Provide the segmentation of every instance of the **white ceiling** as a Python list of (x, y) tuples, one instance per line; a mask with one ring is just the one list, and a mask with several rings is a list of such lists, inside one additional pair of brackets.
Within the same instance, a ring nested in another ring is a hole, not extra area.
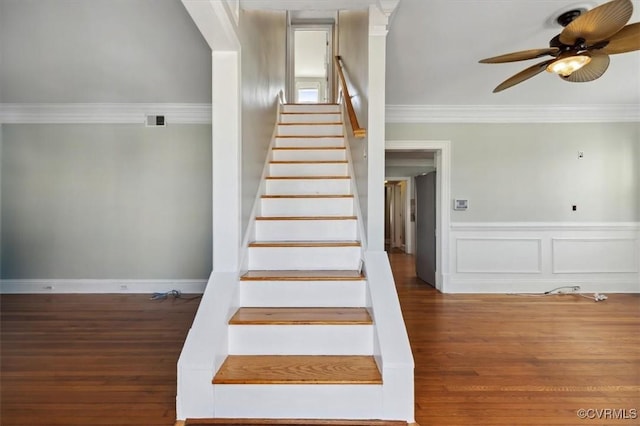
[[(210, 55), (207, 46), (179, 0), (0, 0), (0, 102), (210, 102)], [(569, 83), (545, 72), (521, 84), (497, 94), (492, 93), (493, 88), (503, 80), (532, 64), (536, 60), (509, 64), (479, 64), (478, 59), (518, 50), (546, 47), (549, 41), (562, 28), (549, 25), (548, 20), (558, 11), (573, 5), (595, 5), (595, 1), (553, 0), (401, 0), (392, 17), (387, 42), (387, 105), (444, 108), (509, 107), (528, 105), (536, 107), (590, 105), (626, 105), (640, 112), (640, 51), (612, 56), (610, 68), (599, 80), (587, 83)], [(396, 0), (239, 0), (242, 7), (291, 7), (304, 10), (358, 8), (377, 3), (387, 6)], [(633, 0), (635, 10), (631, 22), (640, 22), (640, 0)]]
[[(544, 72), (529, 80), (497, 94), (492, 93), (493, 88), (505, 79), (542, 59), (506, 64), (478, 64), (479, 59), (520, 50), (548, 47), (549, 40), (561, 31), (562, 27), (549, 23), (559, 10), (567, 10), (568, 6), (584, 5), (591, 6), (605, 2), (560, 0), (401, 0), (392, 20), (387, 40), (387, 84), (386, 101), (388, 105), (586, 105), (634, 104), (636, 109), (640, 103), (640, 51), (612, 56), (610, 67), (600, 79), (586, 83), (572, 83), (561, 80), (558, 76)], [(629, 22), (640, 22), (640, 1), (634, 1), (634, 14)]]

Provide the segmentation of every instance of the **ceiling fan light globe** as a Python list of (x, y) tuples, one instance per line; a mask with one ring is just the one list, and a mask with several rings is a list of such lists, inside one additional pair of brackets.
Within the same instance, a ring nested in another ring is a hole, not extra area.
[(586, 65), (591, 61), (591, 57), (583, 54), (579, 55), (571, 56), (559, 59), (549, 64), (546, 70), (549, 72), (558, 74), (565, 77), (570, 75), (574, 72), (578, 70)]

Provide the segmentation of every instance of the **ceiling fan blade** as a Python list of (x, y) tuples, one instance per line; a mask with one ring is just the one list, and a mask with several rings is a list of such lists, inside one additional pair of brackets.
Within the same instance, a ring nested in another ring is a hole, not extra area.
[(481, 63), (500, 63), (521, 61), (526, 60), (538, 58), (548, 55), (557, 56), (559, 52), (558, 48), (553, 47), (553, 48), (534, 49), (515, 52), (488, 58), (478, 61)]
[(579, 16), (564, 28), (560, 35), (560, 42), (570, 46), (574, 45), (578, 39), (584, 39), (588, 45), (607, 39), (621, 30), (631, 17), (633, 10), (633, 6), (630, 0), (613, 0), (613, 1), (603, 4), (592, 9)]
[(628, 25), (627, 25), (608, 40), (609, 42), (606, 46), (598, 51), (608, 54), (615, 54), (624, 53), (637, 50), (640, 50), (640, 22)]
[(595, 53), (591, 55), (591, 61), (586, 65), (570, 74), (569, 76), (559, 76), (564, 80), (572, 82), (587, 82), (595, 80), (603, 75), (609, 66), (610, 60), (609, 55), (602, 53)]
[(524, 81), (536, 75), (545, 70), (548, 65), (556, 59), (551, 59), (536, 64), (514, 75), (508, 79), (504, 81), (493, 90), (493, 93), (496, 93), (511, 87)]

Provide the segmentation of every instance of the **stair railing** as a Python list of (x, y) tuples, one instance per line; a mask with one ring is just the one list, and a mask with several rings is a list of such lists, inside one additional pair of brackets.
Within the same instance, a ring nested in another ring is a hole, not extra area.
[(360, 127), (348, 88), (347, 81), (345, 77), (344, 67), (341, 56), (335, 55), (335, 62), (338, 74), (341, 92), (341, 97), (344, 101), (354, 137), (359, 138), (366, 138), (366, 129), (361, 127)]

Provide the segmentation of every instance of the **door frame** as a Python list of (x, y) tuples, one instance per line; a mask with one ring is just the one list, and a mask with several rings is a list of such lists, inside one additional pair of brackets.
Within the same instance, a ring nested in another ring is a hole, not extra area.
[(426, 150), (435, 152), (436, 182), (436, 287), (440, 292), (446, 292), (449, 283), (450, 271), (450, 229), (452, 201), (451, 196), (451, 141), (445, 140), (386, 140), (385, 145), (385, 150), (404, 150), (409, 151)]
[(327, 84), (326, 88), (328, 104), (334, 101), (334, 67), (333, 63), (334, 47), (334, 24), (308, 23), (289, 23), (287, 33), (286, 86), (287, 93), (286, 96), (289, 102), (295, 102), (296, 98), (295, 77), (295, 31), (326, 31), (328, 35), (327, 58)]

